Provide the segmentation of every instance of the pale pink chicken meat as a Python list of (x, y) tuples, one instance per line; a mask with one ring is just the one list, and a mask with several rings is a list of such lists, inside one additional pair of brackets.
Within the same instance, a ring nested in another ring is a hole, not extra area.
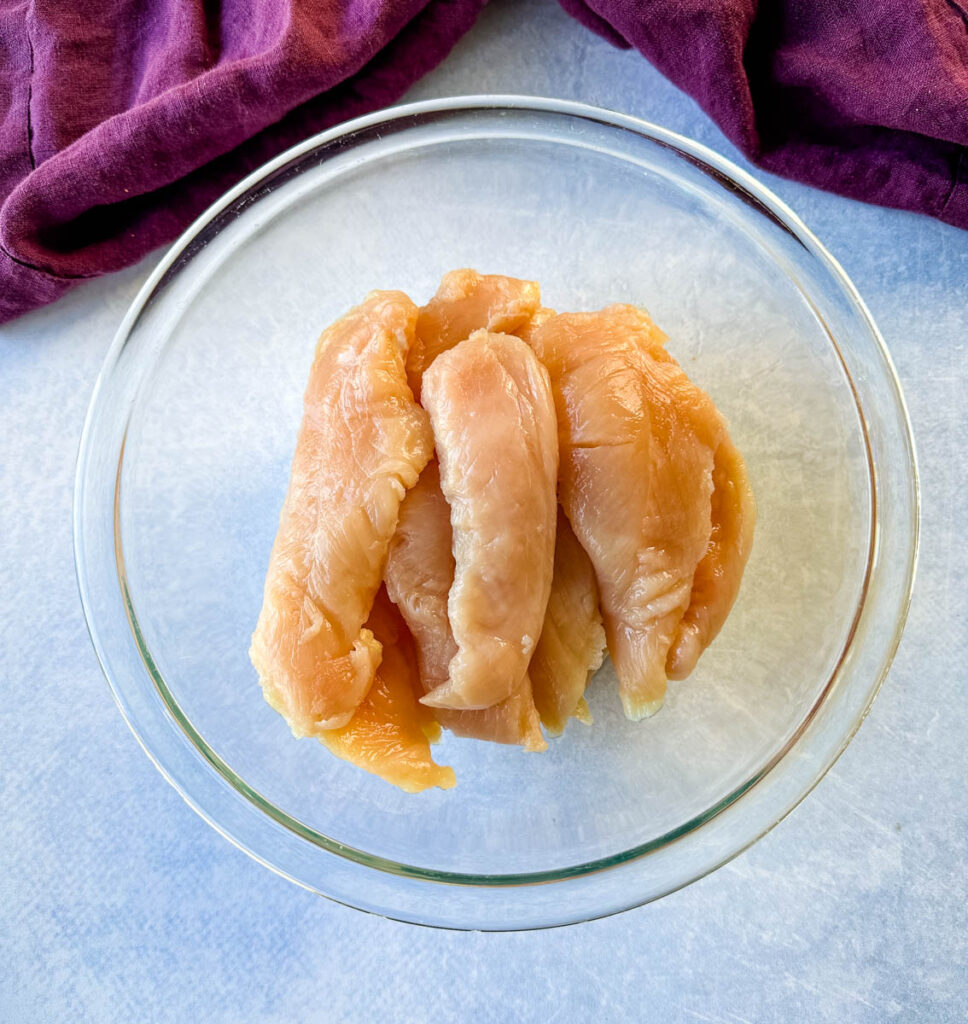
[[(735, 602), (752, 545), (756, 516), (756, 507), (744, 460), (728, 435), (725, 422), (716, 409), (716, 417), (710, 415), (708, 399), (701, 391), (705, 422), (699, 429), (713, 427), (712, 437), (720, 437), (714, 453), (710, 536), (705, 553), (696, 569), (688, 607), (680, 622), (667, 657), (666, 667), (668, 679), (685, 679), (695, 667), (701, 655), (717, 636)], [(671, 365), (662, 370), (681, 386), (683, 375), (678, 364), (663, 348), (667, 339), (644, 310), (625, 305), (614, 305), (605, 310), (614, 320), (627, 324), (636, 339), (654, 359)], [(721, 431), (717, 434), (715, 424), (718, 416)]]
[(435, 786), (448, 790), (457, 784), (453, 769), (434, 763), (429, 745), (440, 738), (440, 728), (432, 710), (419, 703), (421, 693), (416, 656), (412, 638), (398, 611), (381, 588), (377, 594), (366, 625), (381, 644), (382, 659), (368, 693), (348, 723), (340, 729), (321, 731), (317, 737), (336, 756), (410, 793), (419, 792)]
[(540, 290), (537, 283), (498, 275), (483, 275), (472, 269), (458, 269), (445, 274), (437, 291), (426, 305), (419, 309), (415, 341), (407, 360), (408, 375), (415, 395), (420, 397), (423, 374), (436, 357), (470, 336), (475, 330), (482, 329), (495, 333), (513, 334), (525, 326), (540, 304)]
[(598, 586), (592, 564), (575, 535), (563, 511), (559, 506), (557, 534), (555, 541), (555, 568), (543, 626), (528, 672), (541, 723), (552, 735), (559, 736), (572, 716), (590, 723), (591, 717), (583, 696), (588, 681), (601, 664), (605, 654), (605, 633), (598, 605)]
[(606, 633), (626, 715), (635, 720), (655, 712), (663, 703), (666, 687), (665, 660), (689, 601), (696, 568), (706, 551), (710, 535), (713, 454), (724, 432), (722, 420), (706, 395), (693, 385), (661, 345), (664, 338), (643, 311), (618, 305), (594, 314), (539, 315), (525, 335), (550, 374), (558, 414), (560, 455), (559, 490), (561, 503), (576, 535), (591, 560), (599, 586)]
[(557, 423), (548, 375), (529, 347), (516, 337), (478, 331), (433, 361), (423, 378), (422, 401), (430, 416), (440, 468), (441, 488), (451, 510), (455, 572), (448, 599), (448, 615), (457, 650), (450, 663), (448, 679), (422, 698), (430, 706), (467, 710), (491, 707), (515, 693), (522, 684), (541, 629), (551, 585), (555, 537), (558, 452)]
[(702, 653), (718, 634), (731, 610), (737, 596), (745, 567), (751, 549), (756, 517), (756, 506), (744, 461), (730, 439), (726, 436), (716, 449), (713, 470), (713, 491), (711, 505), (712, 530), (707, 550), (696, 569), (688, 608), (680, 622), (667, 657), (666, 667), (668, 678), (679, 680), (689, 675)]
[(381, 645), (365, 624), (381, 581), (387, 549), (396, 527), (400, 503), (433, 453), (433, 440), (427, 415), (415, 402), (406, 378), (405, 360), (414, 336), (417, 308), (402, 292), (371, 292), (364, 302), (326, 330), (318, 343), (304, 400), (304, 414), (292, 463), (290, 481), (270, 559), (262, 607), (249, 653), (268, 702), (286, 718), (295, 735), (314, 735), (346, 725), (366, 695), (381, 659)]
[[(432, 459), (402, 503), (397, 531), (390, 545), (385, 578), (388, 593), (399, 609), (414, 639), (422, 688), (427, 692), (445, 684), (449, 677), (449, 666), (457, 651), (448, 617), (448, 598), (455, 572), (449, 505), (441, 492), (437, 462)], [(524, 676), (520, 687), (506, 699), (491, 707), (479, 710), (460, 711), (441, 708), (433, 709), (440, 724), (457, 735), (523, 746), (532, 751), (545, 749), (528, 677)]]

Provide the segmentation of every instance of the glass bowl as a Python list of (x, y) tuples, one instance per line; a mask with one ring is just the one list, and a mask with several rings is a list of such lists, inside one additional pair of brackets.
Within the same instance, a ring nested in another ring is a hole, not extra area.
[[(614, 913), (666, 894), (719, 866), (765, 833), (804, 797), (842, 751), (870, 705), (899, 640), (915, 566), (918, 502), (913, 444), (898, 381), (874, 324), (844, 272), (789, 209), (744, 172), (698, 144), (636, 119), (572, 103), (519, 97), (472, 97), (408, 105), (359, 119), (303, 142), (249, 177), (195, 222), (163, 259), (125, 317), (97, 384), (80, 447), (75, 506), (76, 561), (81, 595), (94, 645), (126, 720), (162, 773), (209, 823), (258, 860), (315, 892), (365, 910), (412, 922), (458, 928), (511, 929), (551, 926)], [(337, 759), (312, 740), (297, 740), (264, 701), (247, 655), (291, 458), (309, 364), (320, 329), (374, 288), (398, 288), (425, 302), (446, 270), (463, 266), (539, 280), (548, 306), (590, 310), (615, 301), (645, 305), (670, 336), (670, 350), (725, 413), (750, 469), (759, 507), (757, 534), (740, 597), (725, 629), (687, 681), (671, 684), (666, 708), (645, 723), (624, 720), (608, 666), (589, 685), (593, 725), (573, 722), (543, 755), (446, 736), (435, 754), (458, 772), (457, 790), (407, 795)]]

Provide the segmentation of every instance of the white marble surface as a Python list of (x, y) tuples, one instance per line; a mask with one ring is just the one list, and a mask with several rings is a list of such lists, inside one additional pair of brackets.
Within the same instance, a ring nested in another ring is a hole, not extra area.
[[(97, 665), (82, 620), (73, 574), (70, 528), (72, 477), (77, 440), (93, 381), (116, 325), (153, 262), (85, 287), (47, 309), (0, 329), (0, 1011), (0, 1021), (245, 1021), (249, 1022), (572, 1021), (964, 1021), (968, 1016), (968, 712), (964, 461), (958, 454), (968, 439), (968, 234), (913, 215), (876, 209), (759, 175), (796, 209), (846, 267), (878, 320), (905, 385), (919, 446), (923, 491), (923, 546), (914, 604), (896, 663), (866, 723), (835, 768), (796, 812), (756, 846), (716, 874), (658, 903), (605, 921), (543, 933), (494, 935), (433, 932), (372, 918), (309, 895), (248, 859), (198, 819), (154, 770), (123, 723)], [(468, 92), (519, 92), (576, 98), (636, 114), (692, 136), (736, 160), (737, 154), (703, 114), (633, 54), (615, 51), (568, 19), (550, 0), (495, 2), (444, 65), (410, 92), (413, 99)]]

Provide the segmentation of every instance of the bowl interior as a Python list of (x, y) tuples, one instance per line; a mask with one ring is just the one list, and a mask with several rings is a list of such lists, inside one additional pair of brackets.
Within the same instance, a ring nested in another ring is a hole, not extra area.
[[(742, 195), (659, 144), (625, 141), (614, 128), (589, 124), (578, 131), (522, 113), (362, 136), (336, 151), (309, 153), (217, 218), (172, 269), (139, 324), (142, 365), (129, 413), (117, 489), (118, 561), (138, 638), (159, 689), (207, 758), (220, 760), (251, 800), (304, 831), (391, 862), (466, 876), (560, 871), (667, 842), (732, 799), (780, 755), (813, 712), (848, 646), (868, 576), (873, 524), (870, 459), (855, 394), (796, 246)], [(314, 741), (293, 739), (281, 718), (264, 703), (247, 655), (300, 417), (303, 388), (318, 332), (372, 288), (401, 288), (420, 303), (431, 295), (442, 272), (461, 266), (537, 279), (546, 304), (561, 309), (593, 309), (618, 300), (644, 305), (670, 336), (670, 350), (724, 411), (750, 469), (760, 511), (756, 539), (739, 601), (723, 632), (688, 681), (671, 684), (665, 709), (638, 725), (624, 721), (608, 664), (588, 688), (594, 724), (572, 723), (543, 756), (446, 736), (435, 755), (459, 774), (457, 790), (408, 796), (336, 759)]]

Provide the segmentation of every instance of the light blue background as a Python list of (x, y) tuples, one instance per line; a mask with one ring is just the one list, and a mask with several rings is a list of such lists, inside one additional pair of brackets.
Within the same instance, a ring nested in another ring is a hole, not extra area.
[[(924, 523), (920, 574), (909, 623), (897, 660), (868, 720), (834, 769), (790, 819), (723, 870), (659, 903), (604, 921), (543, 933), (494, 935), (435, 932), (384, 921), (331, 904), (281, 880), (235, 849), (195, 816), (151, 766), (117, 712), (88, 640), (75, 591), (70, 530), (72, 478), (77, 441), (93, 382), (118, 321), (154, 262), (81, 288), (58, 304), (0, 330), (0, 1021), (234, 1021), (257, 1022), (577, 1021), (792, 1022), (964, 1021), (968, 1016), (968, 685), (965, 445), (968, 441), (968, 234), (920, 217), (861, 205), (754, 172), (793, 206), (841, 261), (870, 306), (896, 361), (907, 394), (920, 451)], [(567, 18), (550, 0), (495, 2), (443, 65), (411, 91), (408, 100), (471, 92), (519, 92), (579, 99), (643, 117), (695, 138), (744, 163), (702, 112), (633, 53), (617, 52)]]

